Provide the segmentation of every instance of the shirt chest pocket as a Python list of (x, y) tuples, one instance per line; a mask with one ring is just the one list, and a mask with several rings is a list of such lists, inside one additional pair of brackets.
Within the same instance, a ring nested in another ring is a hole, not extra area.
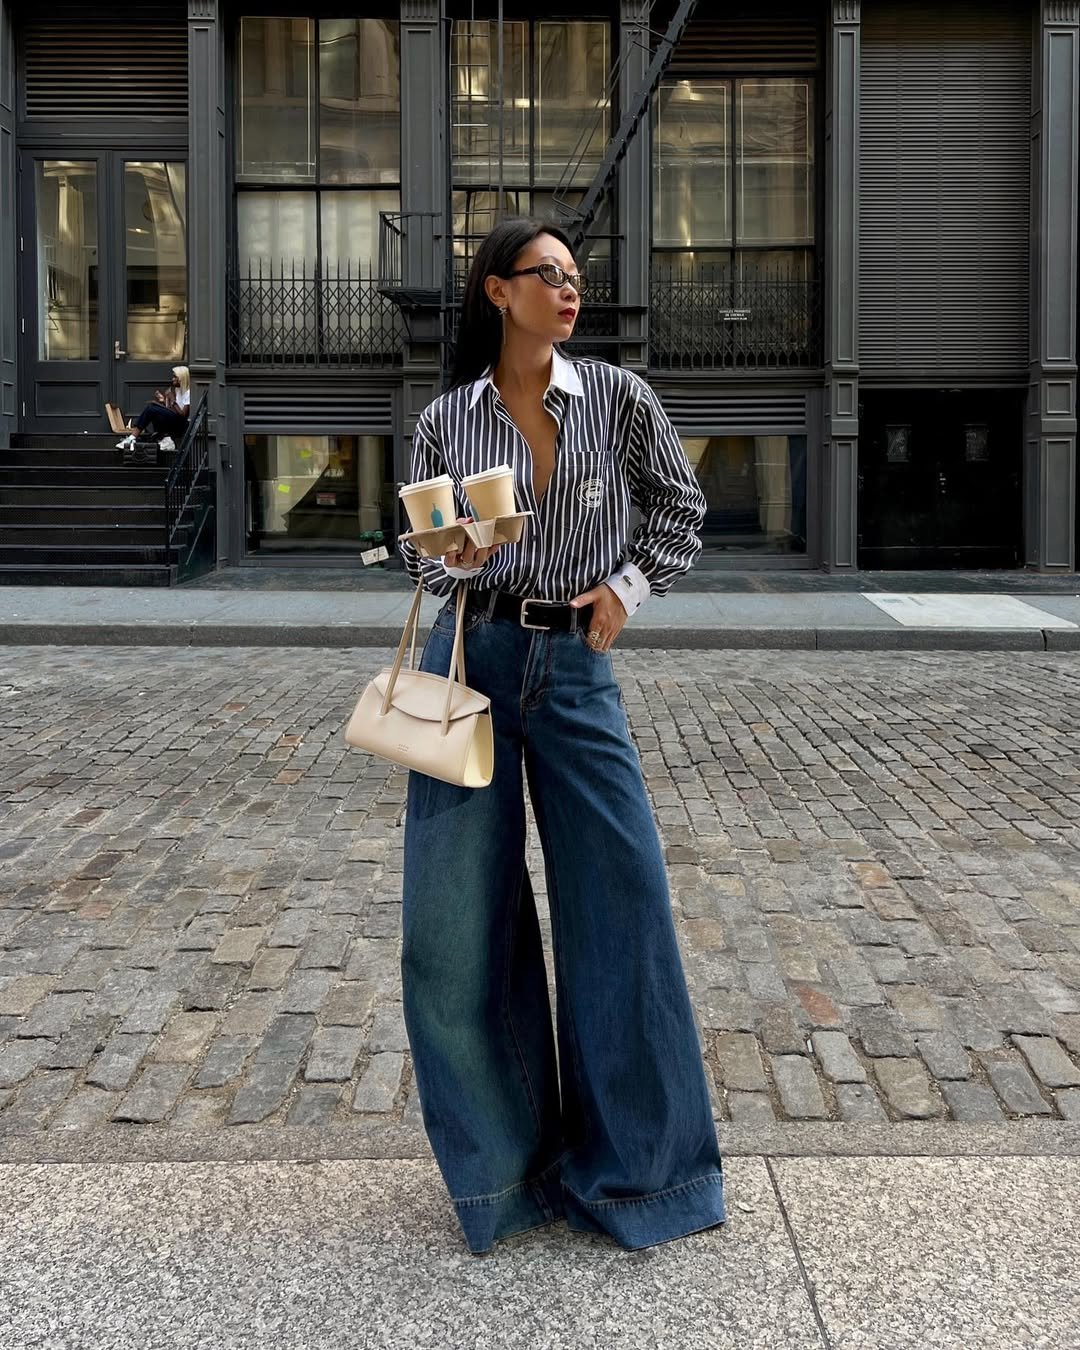
[(570, 450), (561, 456), (559, 467), (559, 493), (563, 519), (567, 529), (588, 529), (594, 527), (605, 514), (604, 508), (610, 501), (614, 484), (614, 456), (609, 450)]

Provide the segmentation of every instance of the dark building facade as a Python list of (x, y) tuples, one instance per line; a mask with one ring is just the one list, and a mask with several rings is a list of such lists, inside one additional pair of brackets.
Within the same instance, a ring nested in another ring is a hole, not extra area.
[[(399, 529), (396, 485), (408, 476), (411, 429), (444, 380), (464, 277), (475, 243), (503, 212), (549, 214), (583, 236), (591, 289), (571, 351), (628, 365), (651, 381), (676, 424), (708, 500), (700, 568), (1025, 567), (1072, 572), (1076, 554), (1077, 189), (1080, 4), (1053, 0), (774, 0), (726, 5), (608, 0), (536, 13), (513, 0), (405, 0), (387, 5), (136, 3), (108, 16), (99, 5), (2, 0), (0, 25), (0, 579), (162, 580), (197, 535), (202, 563), (337, 565)], [(132, 412), (182, 363), (190, 367), (199, 432), (174, 468), (122, 470), (104, 432), (106, 401)], [(129, 553), (101, 532), (131, 525)]]

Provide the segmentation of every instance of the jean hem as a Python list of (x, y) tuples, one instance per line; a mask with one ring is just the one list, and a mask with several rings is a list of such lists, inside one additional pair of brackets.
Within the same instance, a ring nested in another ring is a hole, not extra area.
[(629, 1251), (655, 1245), (723, 1224), (727, 1220), (723, 1172), (717, 1172), (659, 1192), (612, 1201), (586, 1202), (563, 1182), (564, 1202), (568, 1226), (572, 1231), (605, 1233)]
[(568, 1154), (568, 1150), (537, 1174), (501, 1191), (488, 1195), (451, 1200), (470, 1252), (480, 1254), (489, 1250), (495, 1241), (550, 1224), (565, 1217), (561, 1185), (560, 1168)]

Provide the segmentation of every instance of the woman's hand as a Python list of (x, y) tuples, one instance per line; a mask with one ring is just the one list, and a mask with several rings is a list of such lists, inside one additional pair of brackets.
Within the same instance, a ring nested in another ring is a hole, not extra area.
[(598, 586), (572, 599), (569, 604), (577, 609), (592, 604), (592, 615), (585, 638), (596, 652), (607, 652), (627, 620), (627, 613), (617, 595), (605, 582)]
[[(443, 556), (444, 565), (465, 568), (472, 568), (479, 569), (502, 545), (502, 543), (478, 548), (466, 533), (462, 550), (450, 550)], [(470, 517), (459, 517), (456, 523), (460, 524), (472, 522)]]

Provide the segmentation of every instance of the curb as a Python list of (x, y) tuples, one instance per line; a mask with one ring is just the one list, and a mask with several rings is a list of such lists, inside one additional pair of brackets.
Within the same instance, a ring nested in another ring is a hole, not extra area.
[[(85, 1131), (37, 1131), (19, 1134), (0, 1132), (3, 1149), (0, 1166), (15, 1164), (84, 1164), (159, 1162), (243, 1162), (389, 1159), (434, 1161), (426, 1136), (418, 1128), (358, 1123), (354, 1126), (322, 1127), (238, 1126), (199, 1132), (132, 1124)], [(1080, 1123), (1039, 1121), (972, 1124), (953, 1122), (903, 1122), (875, 1124), (833, 1122), (743, 1125), (715, 1122), (721, 1155), (756, 1157), (1080, 1157)]]
[[(636, 628), (630, 626), (621, 633), (617, 646), (623, 649), (866, 651), (973, 651), (1052, 652), (1080, 650), (1080, 629), (974, 629), (857, 627), (815, 628), (786, 627)], [(396, 647), (401, 635), (400, 627), (342, 624), (291, 624), (245, 625), (137, 623), (70, 624), (11, 623), (0, 625), (0, 646), (109, 646), (156, 647), (331, 648)]]

